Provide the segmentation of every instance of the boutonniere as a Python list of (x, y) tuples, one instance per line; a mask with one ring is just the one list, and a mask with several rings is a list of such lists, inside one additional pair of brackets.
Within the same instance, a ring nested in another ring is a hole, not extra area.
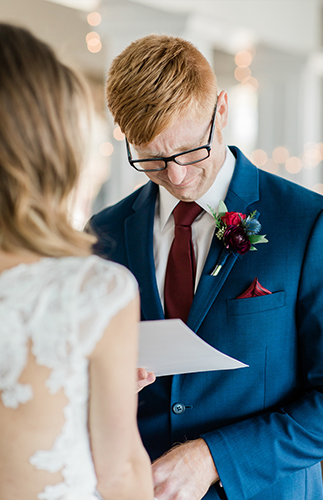
[(248, 215), (237, 212), (228, 212), (227, 208), (222, 199), (219, 204), (218, 214), (216, 214), (209, 205), (209, 207), (215, 220), (216, 228), (216, 235), (219, 240), (223, 242), (224, 246), (227, 251), (223, 261), (219, 263), (211, 273), (212, 276), (216, 276), (219, 272), (227, 256), (231, 253), (243, 255), (250, 250), (253, 251), (257, 250), (254, 245), (261, 243), (267, 243), (268, 241), (264, 235), (259, 235), (261, 225), (257, 219), (257, 210), (256, 210)]

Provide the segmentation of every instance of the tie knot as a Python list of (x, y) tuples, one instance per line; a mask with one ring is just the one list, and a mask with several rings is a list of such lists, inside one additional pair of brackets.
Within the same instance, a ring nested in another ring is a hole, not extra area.
[(203, 210), (199, 205), (194, 202), (184, 202), (180, 201), (173, 211), (174, 218), (175, 222), (175, 226), (190, 226), (196, 218)]

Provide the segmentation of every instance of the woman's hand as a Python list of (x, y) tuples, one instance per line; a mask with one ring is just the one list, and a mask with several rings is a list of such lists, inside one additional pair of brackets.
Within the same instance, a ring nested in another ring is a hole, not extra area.
[(136, 392), (138, 392), (148, 385), (152, 384), (156, 379), (155, 373), (151, 372), (147, 372), (147, 370), (143, 368), (138, 368), (137, 371), (137, 388)]

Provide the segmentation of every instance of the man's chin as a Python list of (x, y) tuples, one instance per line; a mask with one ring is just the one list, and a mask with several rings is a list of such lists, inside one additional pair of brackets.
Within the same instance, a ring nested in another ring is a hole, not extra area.
[(165, 186), (165, 190), (166, 189), (174, 196), (178, 199), (182, 201), (188, 201), (186, 202), (195, 201), (201, 197), (204, 193), (202, 189), (198, 189), (198, 187), (197, 186), (191, 187), (178, 187), (173, 187)]
[(199, 198), (198, 194), (190, 190), (186, 190), (182, 189), (183, 190), (177, 189), (168, 189), (166, 188), (173, 196), (182, 201), (186, 201), (189, 202), (194, 201)]

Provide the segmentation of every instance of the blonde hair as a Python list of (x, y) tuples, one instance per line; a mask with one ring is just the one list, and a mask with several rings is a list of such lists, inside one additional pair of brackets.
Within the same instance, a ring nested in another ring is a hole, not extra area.
[(0, 23), (0, 237), (0, 250), (8, 252), (16, 252), (22, 250), (28, 250), (44, 256), (88, 255), (95, 240), (92, 236), (74, 230), (68, 218), (68, 204), (69, 196), (77, 181), (82, 160), (84, 145), (84, 134), (81, 130), (81, 118), (85, 111), (89, 114), (88, 93), (81, 78), (73, 71), (59, 62), (51, 48), (36, 38), (27, 30), (6, 24)]
[(206, 58), (190, 42), (177, 37), (153, 34), (134, 41), (118, 56), (114, 59), (108, 73), (106, 89), (107, 103), (115, 121), (130, 142), (136, 145), (148, 144), (160, 133), (173, 123), (184, 112), (200, 113), (202, 117), (211, 116), (215, 105), (217, 90), (216, 77)]

